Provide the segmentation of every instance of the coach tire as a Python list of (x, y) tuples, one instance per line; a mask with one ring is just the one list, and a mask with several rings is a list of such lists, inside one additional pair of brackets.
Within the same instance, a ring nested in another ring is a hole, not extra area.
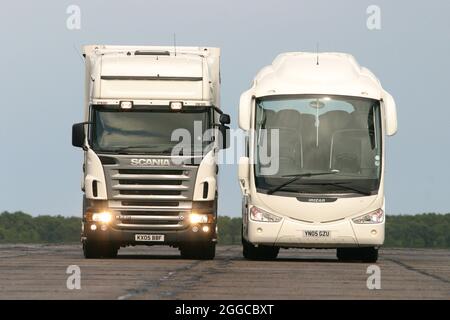
[(347, 262), (348, 261), (360, 261), (368, 263), (373, 263), (377, 262), (378, 258), (378, 249), (373, 247), (364, 247), (360, 248), (337, 248), (337, 257), (339, 261)]
[(243, 248), (243, 257), (249, 260), (275, 260), (277, 257), (279, 252), (279, 248), (277, 247), (265, 246), (261, 245), (257, 247), (247, 241), (243, 238), (242, 240)]

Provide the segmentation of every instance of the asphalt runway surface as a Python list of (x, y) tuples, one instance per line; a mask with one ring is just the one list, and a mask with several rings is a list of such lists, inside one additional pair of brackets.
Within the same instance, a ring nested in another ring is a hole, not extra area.
[[(281, 250), (277, 261), (248, 261), (243, 258), (240, 246), (219, 246), (215, 260), (206, 261), (181, 259), (177, 249), (162, 246), (121, 248), (117, 259), (83, 259), (81, 245), (0, 245), (0, 299), (228, 299), (450, 299), (450, 250), (406, 249), (380, 249), (379, 270), (379, 281), (373, 278), (375, 269), (369, 263), (338, 262), (335, 256), (335, 250), (315, 250), (297, 249)], [(80, 273), (79, 282), (72, 277), (78, 272), (67, 274), (67, 268), (72, 265), (78, 266)], [(369, 284), (380, 283), (381, 289), (368, 289), (367, 281), (372, 276)], [(71, 288), (80, 283), (81, 289), (68, 289), (67, 281)]]

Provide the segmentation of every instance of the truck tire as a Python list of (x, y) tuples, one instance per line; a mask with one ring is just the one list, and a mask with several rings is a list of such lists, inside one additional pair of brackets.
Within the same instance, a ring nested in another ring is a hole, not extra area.
[(88, 259), (111, 258), (116, 258), (117, 256), (118, 250), (117, 246), (113, 246), (112, 244), (108, 243), (103, 243), (88, 241), (84, 241), (83, 244), (83, 253), (85, 258)]
[(378, 249), (374, 247), (364, 247), (360, 248), (337, 248), (337, 257), (339, 261), (360, 261), (368, 263), (373, 263), (377, 262), (378, 258)]
[(263, 246), (261, 245), (257, 247), (247, 241), (243, 238), (242, 240), (243, 246), (243, 257), (249, 260), (275, 260), (277, 257), (279, 252), (279, 248), (278, 247), (268, 246)]
[(216, 242), (209, 242), (205, 243), (193, 243), (181, 246), (180, 247), (181, 258), (185, 259), (208, 260), (212, 260), (215, 258), (216, 246)]

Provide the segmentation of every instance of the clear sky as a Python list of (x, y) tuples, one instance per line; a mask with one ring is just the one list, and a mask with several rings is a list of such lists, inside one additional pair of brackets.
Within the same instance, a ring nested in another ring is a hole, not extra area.
[[(341, 51), (353, 54), (360, 64), (373, 71), (397, 101), (400, 132), (388, 141), (387, 150), (386, 206), (388, 214), (450, 211), (450, 108), (446, 96), (450, 91), (450, 4), (449, 0), (407, 1), (356, 0), (352, 1), (223, 0), (107, 1), (31, 1), (17, 0), (3, 3), (0, 13), (1, 50), (0, 55), (1, 120), (0, 133), (2, 144), (0, 191), (0, 210), (22, 210), (34, 215), (45, 214), (80, 215), (82, 194), (80, 190), (82, 151), (71, 146), (71, 124), (82, 120), (83, 62), (77, 52), (83, 44), (124, 44), (171, 45), (174, 31), (179, 45), (217, 46), (222, 48), (222, 106), (232, 117), (232, 127), (237, 127), (237, 110), (240, 93), (247, 89), (258, 70), (272, 61), (278, 53), (289, 51), (315, 51), (318, 42), (320, 51)], [(219, 214), (240, 216), (240, 192), (237, 182), (237, 166), (227, 165), (221, 168)], [(81, 10), (81, 30), (69, 30), (66, 26), (68, 5), (78, 5)], [(366, 25), (368, 5), (377, 5), (381, 11), (381, 30), (369, 30)]]

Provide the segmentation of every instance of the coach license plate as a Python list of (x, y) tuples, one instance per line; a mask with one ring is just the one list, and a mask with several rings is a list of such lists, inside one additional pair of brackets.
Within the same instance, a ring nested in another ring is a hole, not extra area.
[(135, 241), (144, 241), (159, 242), (163, 242), (164, 240), (164, 235), (148, 234), (136, 234), (135, 237)]
[(326, 230), (304, 230), (304, 236), (308, 238), (325, 238), (330, 237), (331, 233), (330, 231)]

